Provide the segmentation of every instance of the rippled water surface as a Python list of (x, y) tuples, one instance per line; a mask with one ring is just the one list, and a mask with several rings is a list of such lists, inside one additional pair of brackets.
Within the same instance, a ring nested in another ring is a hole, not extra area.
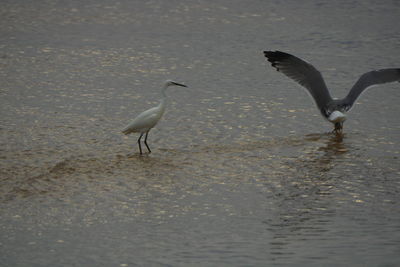
[[(346, 120), (343, 137), (331, 134), (332, 126), (322, 119), (310, 97), (293, 82), (271, 68), (261, 52), (266, 49), (287, 51), (305, 59), (320, 69), (334, 96), (343, 97), (361, 73), (378, 68), (399, 67), (400, 29), (400, 5), (397, 1), (70, 1), (3, 1), (0, 11), (0, 212), (0, 266), (384, 266), (397, 266), (400, 261), (400, 170), (399, 166), (400, 108), (400, 83), (392, 83), (373, 88), (360, 97)], [(148, 141), (154, 153), (139, 156), (136, 142), (138, 135), (124, 136), (119, 132), (136, 114), (157, 104), (162, 83), (166, 78), (187, 84), (189, 88), (170, 87), (167, 112), (159, 124), (150, 133)]]

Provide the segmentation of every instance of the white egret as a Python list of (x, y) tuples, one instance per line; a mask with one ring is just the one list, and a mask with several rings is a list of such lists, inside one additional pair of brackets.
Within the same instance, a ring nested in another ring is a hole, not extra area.
[(149, 131), (156, 125), (163, 115), (165, 110), (166, 104), (166, 89), (170, 86), (178, 86), (187, 87), (186, 85), (169, 80), (167, 80), (161, 90), (162, 98), (159, 105), (145, 111), (141, 113), (130, 123), (121, 131), (125, 134), (136, 133), (141, 133), (137, 142), (139, 146), (140, 154), (142, 154), (142, 150), (140, 140), (145, 133), (145, 138), (144, 142), (150, 154), (151, 151), (147, 143), (147, 139)]
[(352, 87), (346, 97), (339, 99), (333, 99), (330, 94), (320, 73), (314, 66), (290, 54), (278, 51), (264, 51), (265, 56), (275, 69), (281, 72), (301, 85), (306, 88), (313, 98), (322, 115), (329, 121), (334, 124), (334, 131), (338, 133), (342, 132), (343, 124), (346, 119), (345, 112), (349, 111), (356, 100), (364, 90), (371, 86), (391, 82), (400, 81), (400, 68), (396, 68), (376, 70), (364, 73)]

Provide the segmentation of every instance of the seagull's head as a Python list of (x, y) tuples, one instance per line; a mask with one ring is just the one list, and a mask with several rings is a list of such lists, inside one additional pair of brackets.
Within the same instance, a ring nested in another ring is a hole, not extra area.
[(343, 113), (339, 111), (334, 111), (329, 115), (328, 120), (333, 123), (341, 123), (345, 121), (346, 119), (346, 115)]
[(165, 83), (166, 88), (167, 87), (172, 86), (178, 86), (187, 87), (186, 85), (176, 82), (175, 82), (171, 80), (167, 80)]

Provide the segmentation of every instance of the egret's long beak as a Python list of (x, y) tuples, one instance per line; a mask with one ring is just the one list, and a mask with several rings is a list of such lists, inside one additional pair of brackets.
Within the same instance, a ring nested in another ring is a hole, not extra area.
[(330, 116), (328, 118), (329, 121), (333, 123), (337, 123), (344, 122), (346, 119), (346, 115), (339, 111), (335, 111), (333, 112), (332, 112)]
[(188, 87), (186, 85), (174, 82), (172, 82), (172, 83), (177, 86)]

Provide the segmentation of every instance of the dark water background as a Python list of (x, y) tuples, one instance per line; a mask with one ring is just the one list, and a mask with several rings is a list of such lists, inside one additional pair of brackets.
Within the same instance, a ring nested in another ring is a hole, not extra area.
[[(400, 108), (400, 83), (378, 86), (362, 94), (345, 124), (343, 139), (330, 134), (332, 126), (322, 119), (309, 96), (293, 82), (270, 67), (261, 53), (265, 49), (287, 51), (307, 60), (321, 71), (334, 96), (342, 97), (362, 73), (379, 68), (400, 67), (400, 1), (160, 1), (28, 1), (1, 1), (0, 14), (0, 266), (367, 266), (398, 266), (400, 259), (400, 170), (399, 166)], [(125, 137), (119, 132), (137, 113), (157, 104), (164, 79), (174, 79), (191, 87), (169, 89), (169, 104), (165, 116), (148, 137), (153, 154), (137, 156), (136, 136)]]

